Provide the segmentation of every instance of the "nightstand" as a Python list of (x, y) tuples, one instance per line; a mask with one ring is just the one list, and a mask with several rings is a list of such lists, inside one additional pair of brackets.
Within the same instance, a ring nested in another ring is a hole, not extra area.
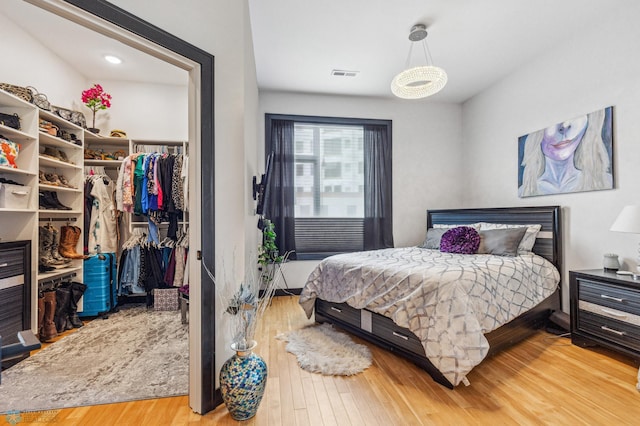
[(570, 271), (570, 298), (572, 343), (583, 347), (597, 345), (603, 346), (640, 360), (640, 280), (635, 280), (629, 276), (618, 275), (614, 272), (610, 272), (599, 269), (594, 270)]

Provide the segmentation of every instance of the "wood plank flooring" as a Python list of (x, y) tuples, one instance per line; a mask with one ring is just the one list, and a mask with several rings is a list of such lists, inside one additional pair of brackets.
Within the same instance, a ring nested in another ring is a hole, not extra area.
[[(39, 419), (30, 412), (19, 425), (51, 423), (59, 425), (269, 425), (479, 425), (621, 425), (640, 424), (640, 393), (635, 389), (638, 367), (629, 359), (603, 349), (584, 349), (571, 345), (569, 339), (557, 337), (542, 331), (517, 346), (486, 360), (469, 374), (470, 386), (449, 390), (435, 383), (420, 369), (389, 352), (368, 344), (372, 351), (374, 364), (363, 373), (352, 377), (330, 377), (307, 373), (298, 368), (295, 357), (284, 350), (285, 342), (275, 339), (276, 334), (311, 323), (297, 304), (297, 297), (276, 297), (260, 325), (258, 353), (267, 361), (269, 372), (267, 390), (256, 417), (245, 422), (234, 422), (223, 405), (205, 416), (194, 414), (189, 407), (187, 396), (67, 409), (43, 413)], [(7, 421), (0, 416), (0, 424)]]

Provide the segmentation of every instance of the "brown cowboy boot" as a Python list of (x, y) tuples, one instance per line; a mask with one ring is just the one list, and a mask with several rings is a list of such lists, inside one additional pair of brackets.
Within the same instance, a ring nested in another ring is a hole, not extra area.
[(39, 293), (38, 298), (38, 321), (37, 325), (38, 329), (38, 339), (43, 340), (44, 315), (45, 315), (45, 306), (44, 295), (41, 293)]
[(45, 310), (43, 328), (41, 340), (46, 342), (51, 340), (57, 337), (58, 335), (54, 321), (55, 314), (56, 308), (56, 291), (44, 291), (44, 298)]
[(74, 259), (84, 259), (88, 258), (83, 255), (76, 252), (76, 246), (79, 240), (81, 231), (78, 227), (77, 231), (74, 226), (62, 226), (60, 230), (61, 233), (59, 247), (59, 253), (63, 256), (67, 258)]

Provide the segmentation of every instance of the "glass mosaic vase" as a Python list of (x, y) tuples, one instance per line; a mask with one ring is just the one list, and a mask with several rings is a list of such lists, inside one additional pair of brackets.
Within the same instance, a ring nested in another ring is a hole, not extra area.
[(223, 400), (232, 418), (239, 421), (250, 419), (255, 415), (264, 394), (267, 380), (267, 365), (261, 357), (252, 352), (257, 343), (253, 340), (246, 349), (240, 349), (236, 343), (230, 345), (236, 353), (223, 364), (220, 373), (220, 385)]

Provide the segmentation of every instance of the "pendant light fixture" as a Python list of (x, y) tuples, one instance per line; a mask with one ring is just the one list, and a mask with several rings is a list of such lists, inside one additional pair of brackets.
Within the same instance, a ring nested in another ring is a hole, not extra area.
[[(391, 90), (394, 95), (400, 98), (407, 99), (417, 99), (430, 96), (440, 91), (445, 85), (447, 81), (447, 73), (442, 69), (431, 64), (433, 63), (425, 40), (427, 36), (426, 26), (423, 24), (417, 24), (412, 27), (408, 38), (412, 42), (409, 51), (404, 71), (395, 76), (391, 83)], [(413, 46), (417, 42), (421, 42), (426, 62), (426, 65), (413, 67), (409, 68)]]

